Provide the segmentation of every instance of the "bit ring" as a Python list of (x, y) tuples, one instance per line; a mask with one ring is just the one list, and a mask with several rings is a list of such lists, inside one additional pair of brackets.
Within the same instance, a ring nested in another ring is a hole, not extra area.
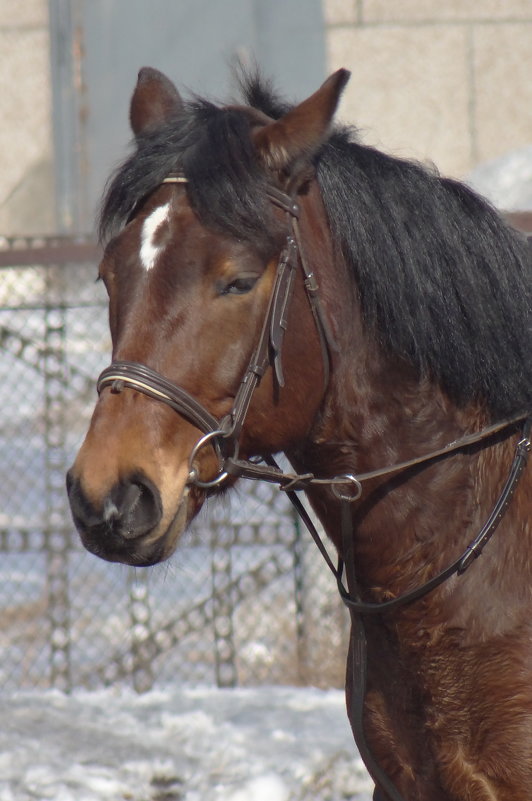
[[(207, 489), (215, 487), (223, 483), (228, 476), (227, 472), (223, 470), (224, 460), (222, 456), (218, 442), (214, 439), (217, 437), (227, 437), (226, 433), (219, 429), (207, 433), (200, 438), (194, 446), (189, 457), (189, 474), (187, 483), (191, 484), (203, 489)], [(212, 444), (219, 462), (219, 474), (209, 481), (203, 481), (199, 478), (199, 474), (194, 464), (197, 455), (201, 448), (213, 439), (215, 440)]]

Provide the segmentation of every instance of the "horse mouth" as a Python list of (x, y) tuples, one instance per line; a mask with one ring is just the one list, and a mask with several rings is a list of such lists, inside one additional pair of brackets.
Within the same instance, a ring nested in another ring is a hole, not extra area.
[(136, 567), (148, 567), (167, 560), (174, 552), (180, 537), (197, 510), (198, 505), (191, 497), (187, 487), (182, 496), (174, 515), (165, 531), (161, 532), (148, 533), (140, 537), (130, 538), (126, 535), (109, 530), (102, 531), (100, 525), (98, 529), (80, 530), (80, 537), (85, 548), (93, 554), (106, 561), (125, 564)]

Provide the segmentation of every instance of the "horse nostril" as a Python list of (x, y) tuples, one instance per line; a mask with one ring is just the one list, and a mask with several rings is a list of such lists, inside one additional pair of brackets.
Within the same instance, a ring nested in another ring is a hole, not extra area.
[(67, 488), (74, 521), (81, 533), (100, 538), (104, 538), (115, 535), (122, 539), (130, 540), (141, 537), (157, 526), (162, 516), (162, 504), (159, 492), (155, 485), (146, 477), (136, 475), (115, 485), (99, 507), (93, 505), (85, 495), (79, 482), (70, 473), (67, 479)]
[(160, 496), (156, 487), (146, 477), (136, 477), (128, 481), (123, 481), (114, 488), (104, 503), (104, 519), (109, 526), (127, 539), (132, 539), (142, 536), (156, 526), (162, 515)]

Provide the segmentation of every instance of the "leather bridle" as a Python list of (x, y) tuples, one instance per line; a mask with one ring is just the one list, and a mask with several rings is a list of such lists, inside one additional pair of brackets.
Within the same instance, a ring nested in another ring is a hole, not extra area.
[[(258, 341), (236, 394), (231, 411), (220, 420), (216, 418), (198, 401), (186, 391), (147, 366), (136, 362), (116, 361), (103, 371), (98, 380), (98, 392), (108, 385), (114, 393), (126, 387), (134, 389), (165, 403), (202, 431), (204, 435), (192, 451), (188, 484), (208, 489), (219, 485), (229, 476), (223, 465), (230, 454), (236, 462), (240, 436), (253, 394), (267, 368), (272, 365), (278, 386), (285, 386), (282, 362), (282, 348), (297, 267), (301, 267), (305, 290), (321, 344), (324, 388), (328, 385), (330, 369), (330, 353), (335, 347), (319, 298), (316, 278), (305, 257), (298, 225), (300, 207), (296, 200), (274, 187), (269, 187), (267, 194), (271, 202), (286, 213), (289, 223), (285, 244), (279, 256), (272, 292)], [(201, 481), (194, 464), (195, 456), (208, 442), (214, 447), (220, 460), (220, 473), (210, 481)], [(180, 173), (167, 177), (163, 183), (187, 183), (186, 177)]]
[[(274, 187), (268, 187), (267, 194), (271, 202), (287, 214), (288, 233), (278, 261), (274, 283), (258, 342), (239, 386), (231, 411), (221, 419), (216, 418), (196, 398), (143, 363), (116, 360), (100, 374), (97, 385), (98, 393), (108, 386), (116, 394), (126, 388), (135, 390), (167, 405), (204, 433), (190, 454), (188, 485), (207, 490), (216, 489), (230, 477), (263, 480), (277, 484), (287, 494), (306, 526), (336, 579), (341, 598), (349, 610), (352, 622), (350, 655), (353, 684), (350, 717), (358, 749), (374, 781), (388, 796), (391, 801), (405, 801), (375, 759), (366, 741), (363, 718), (366, 678), (367, 650), (364, 617), (386, 614), (411, 603), (426, 595), (455, 574), (461, 575), (480, 554), (495, 531), (508, 507), (524, 470), (531, 447), (530, 433), (532, 421), (530, 411), (504, 420), (467, 435), (427, 454), (368, 472), (327, 477), (283, 472), (271, 457), (264, 458), (265, 464), (239, 458), (239, 440), (253, 394), (268, 367), (272, 367), (278, 386), (284, 386), (282, 348), (297, 267), (301, 268), (305, 290), (321, 344), (325, 389), (329, 382), (331, 354), (337, 350), (320, 300), (318, 283), (305, 255), (299, 227), (300, 206), (294, 198)], [(446, 568), (422, 585), (395, 598), (379, 603), (366, 602), (361, 599), (354, 561), (351, 512), (351, 504), (362, 496), (366, 483), (422, 465), (428, 464), (480, 442), (493, 442), (497, 433), (514, 430), (518, 423), (523, 423), (522, 434), (517, 444), (507, 479), (484, 525), (462, 554)], [(341, 505), (341, 528), (342, 554), (335, 566), (311, 518), (296, 493), (318, 485), (328, 486)], [(213, 447), (219, 460), (219, 472), (212, 480), (201, 480), (195, 463), (197, 455), (208, 443)], [(162, 183), (187, 184), (187, 178), (182, 174), (171, 174)], [(347, 588), (342, 580), (346, 572)]]

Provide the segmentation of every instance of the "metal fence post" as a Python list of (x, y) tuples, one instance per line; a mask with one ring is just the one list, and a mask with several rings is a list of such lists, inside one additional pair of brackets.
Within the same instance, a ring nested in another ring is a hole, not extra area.
[(131, 646), (133, 658), (132, 672), (134, 689), (141, 694), (152, 688), (154, 679), (152, 667), (152, 660), (156, 653), (153, 641), (153, 633), (151, 625), (151, 616), (150, 601), (147, 572), (130, 569), (128, 573), (129, 595), (129, 608), (132, 626), (131, 630), (132, 642)]
[(216, 679), (218, 687), (234, 687), (237, 683), (236, 657), (234, 641), (233, 618), (233, 606), (231, 589), (232, 579), (232, 558), (231, 547), (235, 538), (235, 527), (230, 525), (213, 525), (211, 541), (211, 560), (213, 619)]
[(303, 561), (304, 545), (299, 517), (294, 510), (290, 510), (294, 531), (293, 552), (294, 582), (296, 638), (296, 647), (297, 669), (298, 682), (302, 685), (306, 684), (307, 680), (307, 665), (305, 643), (305, 619), (304, 596), (304, 566)]
[(45, 528), (47, 544), (48, 615), (50, 625), (51, 671), (51, 685), (66, 692), (71, 689), (70, 632), (68, 565), (69, 543), (69, 531), (65, 529), (66, 507), (64, 486), (65, 464), (65, 405), (64, 390), (66, 385), (65, 352), (65, 316), (61, 301), (62, 266), (46, 269), (44, 317), (44, 426), (46, 487)]

